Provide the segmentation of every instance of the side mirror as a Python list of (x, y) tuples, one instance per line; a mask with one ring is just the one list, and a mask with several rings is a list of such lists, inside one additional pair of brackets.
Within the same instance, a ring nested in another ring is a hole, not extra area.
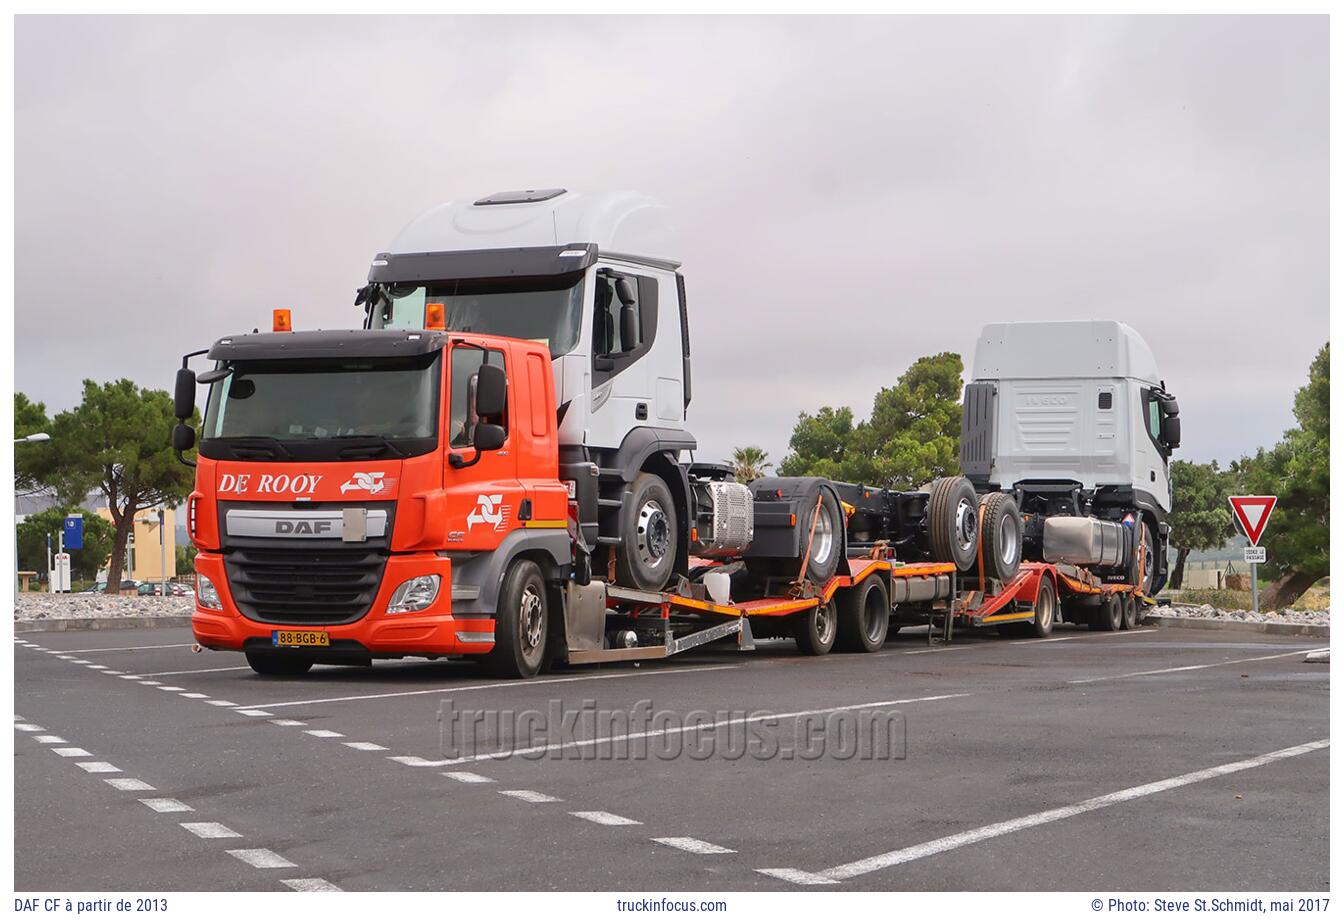
[(196, 433), (192, 427), (183, 423), (179, 423), (172, 428), (171, 441), (173, 449), (179, 453), (189, 450), (195, 445)]
[(497, 450), (504, 446), (506, 438), (506, 432), (502, 426), (486, 423), (480, 423), (475, 426), (473, 434), (473, 447), (478, 451), (490, 451)]
[(1171, 448), (1176, 448), (1180, 446), (1181, 436), (1181, 421), (1179, 417), (1174, 415), (1168, 415), (1161, 420), (1161, 440)]
[(624, 277), (618, 277), (615, 281), (614, 285), (617, 297), (623, 306), (633, 306), (636, 302), (635, 290), (629, 279)]
[(638, 331), (636, 310), (634, 306), (628, 303), (624, 303), (620, 311), (621, 343), (625, 352), (633, 351), (637, 346)]
[(180, 420), (185, 420), (191, 417), (195, 409), (196, 386), (197, 382), (195, 373), (191, 369), (183, 367), (178, 369), (176, 376), (174, 394), (174, 416)]
[(475, 415), (484, 418), (490, 418), (504, 414), (507, 389), (506, 374), (501, 366), (485, 364), (480, 367), (476, 374)]
[(1163, 413), (1169, 416), (1174, 416), (1179, 414), (1179, 407), (1176, 398), (1168, 395), (1160, 399), (1160, 406)]

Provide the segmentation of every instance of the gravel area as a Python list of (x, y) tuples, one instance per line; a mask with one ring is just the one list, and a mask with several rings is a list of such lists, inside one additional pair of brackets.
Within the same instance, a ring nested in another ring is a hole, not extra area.
[(15, 620), (31, 620), (94, 617), (92, 618), (112, 618), (136, 616), (173, 616), (190, 615), (194, 609), (194, 599), (191, 595), (162, 597), (116, 596), (88, 593), (58, 594), (26, 592), (20, 594), (15, 613)]
[(1246, 610), (1225, 610), (1206, 605), (1185, 605), (1174, 603), (1169, 607), (1159, 607), (1152, 610), (1155, 615), (1180, 617), (1195, 619), (1213, 619), (1265, 623), (1284, 623), (1300, 625), (1317, 625), (1328, 626), (1330, 622), (1329, 611), (1311, 611), (1288, 609), (1257, 614)]

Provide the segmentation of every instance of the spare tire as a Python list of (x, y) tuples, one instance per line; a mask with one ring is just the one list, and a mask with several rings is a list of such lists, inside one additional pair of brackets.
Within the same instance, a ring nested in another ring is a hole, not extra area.
[(927, 516), (927, 532), (930, 554), (934, 561), (955, 563), (960, 571), (970, 571), (975, 567), (978, 544), (978, 502), (973, 485), (965, 477), (946, 477), (935, 480), (931, 487)]
[(833, 492), (828, 488), (823, 487), (799, 505), (798, 519), (799, 535), (799, 558), (793, 563), (801, 568), (804, 555), (806, 555), (806, 577), (818, 585), (825, 584), (836, 571), (843, 546), (843, 523), (839, 505)]
[(983, 558), (986, 577), (998, 579), (1004, 582), (1011, 581), (1019, 571), (1022, 559), (1022, 523), (1021, 516), (1014, 499), (1006, 493), (995, 492), (982, 497), (981, 504), (983, 509), (980, 519), (980, 554)]

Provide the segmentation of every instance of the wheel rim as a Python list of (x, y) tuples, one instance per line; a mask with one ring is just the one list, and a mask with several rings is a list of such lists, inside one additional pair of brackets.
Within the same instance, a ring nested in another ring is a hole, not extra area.
[(529, 585), (523, 590), (520, 602), (519, 629), (524, 651), (530, 652), (536, 649), (541, 643), (544, 624), (541, 595), (534, 586)]
[(668, 517), (660, 503), (654, 500), (649, 500), (641, 507), (636, 527), (636, 543), (640, 561), (648, 568), (657, 568), (667, 556), (671, 535)]
[(1043, 590), (1039, 593), (1036, 607), (1037, 621), (1039, 625), (1045, 628), (1049, 628), (1052, 623), (1054, 614), (1054, 596), (1048, 591)]
[(810, 558), (813, 563), (822, 564), (829, 560), (834, 542), (834, 529), (831, 517), (824, 507), (818, 511), (816, 523), (812, 536), (812, 551)]
[(869, 641), (876, 641), (881, 632), (882, 617), (889, 616), (889, 611), (884, 609), (884, 603), (881, 591), (874, 589), (869, 591), (865, 599), (865, 631)]
[(1019, 542), (1019, 532), (1011, 515), (1005, 514), (1000, 520), (998, 527), (998, 542), (1001, 560), (1005, 565), (1010, 567), (1018, 561), (1020, 551)]
[(1143, 531), (1142, 551), (1143, 555), (1143, 583), (1141, 587), (1145, 593), (1149, 593), (1155, 577), (1154, 567), (1155, 556), (1149, 531), (1145, 524)]
[(825, 648), (833, 641), (837, 623), (833, 603), (827, 603), (820, 606), (813, 611), (813, 632), (818, 645)]
[(976, 541), (978, 528), (976, 508), (969, 500), (963, 497), (958, 502), (955, 513), (954, 530), (954, 538), (963, 552), (969, 552), (974, 546)]

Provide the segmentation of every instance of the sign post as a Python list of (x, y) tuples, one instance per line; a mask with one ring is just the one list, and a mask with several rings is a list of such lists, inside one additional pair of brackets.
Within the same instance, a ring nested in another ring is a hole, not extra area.
[(1258, 545), (1264, 533), (1270, 516), (1277, 502), (1277, 496), (1230, 496), (1229, 499), (1238, 528), (1244, 533), (1250, 542), (1250, 546), (1246, 547), (1244, 557), (1249, 566), (1252, 591), (1253, 612), (1259, 614), (1258, 564), (1265, 562), (1267, 558), (1265, 548)]

